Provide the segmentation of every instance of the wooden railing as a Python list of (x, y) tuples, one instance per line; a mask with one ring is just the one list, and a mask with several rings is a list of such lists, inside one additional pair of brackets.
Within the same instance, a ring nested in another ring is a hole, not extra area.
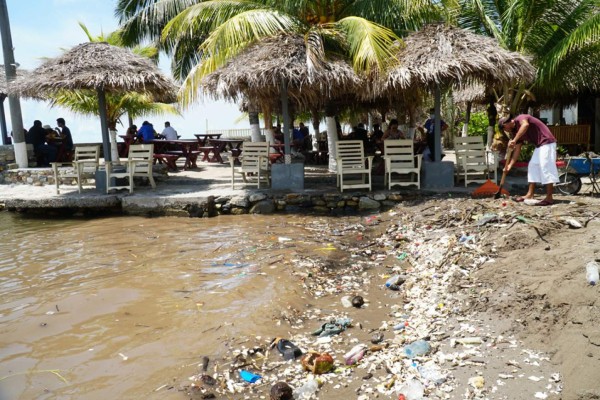
[(549, 126), (550, 130), (557, 140), (557, 145), (579, 145), (584, 146), (588, 151), (590, 146), (591, 132), (591, 125), (562, 125), (560, 126)]

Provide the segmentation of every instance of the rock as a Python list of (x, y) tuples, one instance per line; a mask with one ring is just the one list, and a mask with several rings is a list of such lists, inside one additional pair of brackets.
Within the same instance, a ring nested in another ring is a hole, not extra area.
[(293, 400), (293, 391), (291, 387), (285, 382), (277, 382), (271, 387), (270, 394), (270, 400)]
[(376, 193), (373, 197), (374, 200), (381, 201), (386, 200), (386, 195), (382, 193)]
[(369, 198), (365, 196), (360, 198), (358, 206), (359, 206), (359, 210), (371, 210), (378, 209), (380, 208), (380, 204), (379, 202)]
[(351, 301), (353, 306), (356, 308), (358, 308), (362, 307), (363, 304), (364, 306), (364, 300), (362, 296), (354, 296)]
[(272, 214), (275, 210), (275, 205), (273, 201), (271, 200), (262, 200), (264, 201), (260, 201), (253, 206), (252, 207), (249, 212), (251, 214)]
[(231, 197), (230, 204), (237, 207), (247, 208), (250, 204), (247, 197), (243, 196), (237, 196), (232, 198)]
[(267, 195), (263, 193), (252, 193), (254, 194), (250, 194), (248, 198), (251, 203), (255, 203), (263, 200), (267, 198)]

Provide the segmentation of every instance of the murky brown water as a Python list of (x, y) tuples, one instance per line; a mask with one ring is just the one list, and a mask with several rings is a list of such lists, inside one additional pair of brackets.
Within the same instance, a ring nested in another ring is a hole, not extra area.
[[(273, 309), (285, 303), (282, 299), (296, 296), (293, 285), (286, 285), (292, 278), (286, 270), (290, 258), (299, 253), (321, 251), (325, 241), (317, 228), (328, 224), (328, 219), (252, 216), (205, 219), (120, 217), (88, 220), (50, 220), (28, 219), (5, 213), (0, 215), (0, 399), (101, 399), (182, 398), (181, 392), (153, 391), (159, 386), (170, 382), (178, 386), (182, 378), (205, 354), (213, 357), (240, 346), (240, 338), (251, 336), (275, 337), (279, 328), (272, 321)], [(286, 241), (283, 237), (294, 237), (295, 241)]]

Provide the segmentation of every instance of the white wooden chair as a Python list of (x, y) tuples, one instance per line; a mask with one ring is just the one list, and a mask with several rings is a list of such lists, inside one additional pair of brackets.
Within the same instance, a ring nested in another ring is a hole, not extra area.
[[(456, 181), (464, 180), (465, 188), (470, 183), (482, 183), (486, 182), (488, 175), (493, 172), (495, 182), (497, 182), (497, 155), (487, 152), (481, 136), (469, 136), (465, 137), (454, 137), (456, 160), (456, 170), (455, 168)], [(493, 162), (490, 163), (489, 156), (493, 156)]]
[(342, 193), (344, 189), (366, 188), (371, 192), (371, 169), (373, 156), (365, 157), (364, 150), (363, 141), (359, 140), (342, 140), (336, 142), (337, 176), (337, 185)]
[(239, 158), (241, 164), (238, 167), (235, 163), (235, 158), (231, 157), (229, 161), (231, 166), (231, 181), (232, 189), (234, 189), (236, 173), (241, 175), (244, 182), (254, 184), (260, 189), (261, 180), (266, 181), (267, 185), (270, 186), (270, 173), (269, 150), (269, 142), (244, 142), (241, 155)]
[[(147, 177), (153, 189), (156, 188), (152, 170), (153, 162), (153, 154), (154, 144), (138, 144), (129, 146), (128, 156), (124, 170), (114, 169), (113, 162), (109, 161), (106, 162), (106, 180), (107, 178), (106, 189), (107, 193), (113, 189), (128, 189), (132, 194), (134, 185), (134, 177)], [(127, 178), (128, 185), (118, 185), (116, 179), (121, 179)], [(112, 178), (116, 178), (113, 185), (111, 185)]]
[[(420, 174), (422, 158), (421, 154), (414, 155), (414, 147), (413, 140), (409, 139), (391, 140), (384, 140), (384, 153), (385, 171), (384, 182), (388, 187), (389, 191), (393, 185), (407, 186), (416, 185), (420, 190)], [(403, 178), (405, 179), (394, 180), (393, 177)], [(404, 178), (408, 176), (408, 181)]]
[(76, 180), (78, 187), (78, 192), (81, 193), (82, 189), (82, 180), (89, 176), (94, 176), (99, 166), (100, 145), (84, 146), (77, 145), (75, 148), (74, 158), (72, 162), (55, 162), (51, 164), (53, 170), (56, 189), (56, 193), (60, 195), (60, 190), (59, 186), (61, 180)]

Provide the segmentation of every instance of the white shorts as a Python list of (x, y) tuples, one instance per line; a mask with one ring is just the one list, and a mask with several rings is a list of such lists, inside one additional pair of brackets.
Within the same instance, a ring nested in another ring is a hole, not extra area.
[(550, 143), (539, 147), (534, 150), (532, 157), (528, 165), (528, 183), (539, 183), (543, 184), (558, 183), (559, 181), (558, 171), (556, 165), (556, 143)]

